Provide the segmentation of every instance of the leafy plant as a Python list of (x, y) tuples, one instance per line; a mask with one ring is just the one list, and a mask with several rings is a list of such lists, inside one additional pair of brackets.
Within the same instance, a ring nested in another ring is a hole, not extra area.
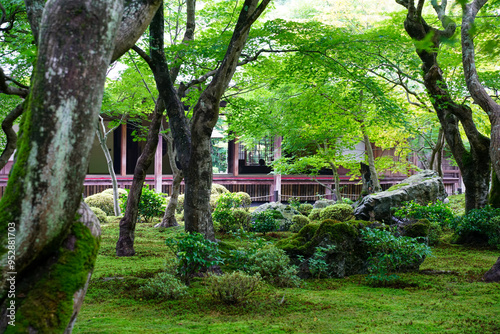
[(262, 279), (259, 274), (253, 275), (249, 275), (240, 271), (236, 271), (231, 273), (227, 273), (219, 276), (217, 275), (209, 275), (206, 279), (208, 293), (216, 300), (227, 304), (236, 304), (243, 301), (252, 293), (258, 289), (261, 283)]
[[(144, 222), (150, 223), (154, 217), (160, 217), (164, 212), (164, 206), (166, 203), (166, 199), (160, 194), (150, 189), (146, 186), (142, 188), (140, 199), (138, 206), (138, 213)], [(125, 189), (128, 194), (120, 196), (120, 207), (123, 213), (125, 212), (127, 204), (127, 200), (129, 192), (129, 189)]]
[(453, 222), (452, 226), (455, 230), (455, 238), (457, 243), (465, 243), (486, 244), (500, 249), (500, 209), (492, 208), (491, 206), (487, 206), (479, 209), (473, 209), (463, 216), (458, 218)]
[(300, 215), (296, 215), (292, 217), (292, 221), (293, 225), (290, 227), (290, 231), (296, 233), (300, 231), (304, 226), (310, 223), (310, 220), (305, 216)]
[(414, 219), (428, 219), (431, 223), (435, 222), (439, 223), (443, 227), (448, 227), (452, 225), (455, 219), (453, 212), (449, 206), (441, 201), (437, 201), (436, 203), (429, 203), (426, 205), (421, 205), (413, 201), (408, 202), (404, 202), (401, 207), (397, 208), (394, 212), (393, 216), (403, 219), (413, 218)]
[(241, 198), (236, 194), (227, 192), (220, 195), (217, 200), (215, 209), (212, 215), (213, 219), (215, 220), (220, 224), (220, 228), (222, 232), (226, 232), (233, 231), (240, 228), (237, 220), (237, 216), (233, 215), (233, 210), (241, 206), (242, 202)]
[(179, 239), (173, 238), (166, 239), (166, 245), (177, 257), (178, 262), (177, 269), (177, 274), (182, 278), (180, 279), (188, 285), (192, 276), (199, 271), (208, 269), (213, 266), (218, 265), (223, 263), (217, 243), (211, 241), (204, 238), (202, 234), (194, 232), (192, 233), (182, 234)]
[(278, 224), (274, 216), (275, 216), (272, 210), (267, 210), (253, 215), (252, 219), (253, 229), (256, 232), (263, 233), (265, 236), (265, 233), (275, 231), (278, 229)]
[(290, 259), (284, 250), (273, 247), (268, 247), (260, 250), (248, 258), (250, 264), (248, 272), (252, 274), (259, 274), (266, 281), (276, 286), (285, 287), (298, 286), (300, 280), (296, 274), (298, 272), (297, 267), (290, 264)]
[(248, 271), (250, 266), (249, 259), (251, 256), (261, 249), (269, 245), (271, 243), (264, 239), (256, 236), (251, 232), (247, 232), (243, 230), (239, 230), (231, 233), (239, 242), (243, 242), (244, 246), (228, 251), (231, 259), (231, 264), (235, 267), (244, 271)]
[(298, 210), (298, 209), (300, 205), (300, 199), (297, 197), (290, 197), (288, 200), (289, 205), (295, 209)]
[(361, 232), (363, 242), (368, 246), (370, 256), (368, 260), (369, 264), (368, 270), (369, 274), (367, 277), (368, 283), (375, 286), (382, 285), (386, 285), (400, 278), (394, 272), (398, 272), (413, 269), (421, 263), (425, 257), (430, 255), (431, 251), (430, 247), (420, 242), (416, 239), (407, 237), (397, 237), (388, 231), (380, 229), (363, 229)]
[(144, 285), (139, 288), (139, 291), (142, 296), (147, 299), (180, 299), (188, 295), (187, 286), (182, 283), (174, 276), (166, 272), (158, 273), (155, 277), (149, 279)]
[(328, 264), (326, 261), (326, 256), (337, 248), (335, 245), (328, 245), (328, 247), (319, 247), (321, 246), (316, 247), (313, 256), (308, 260), (308, 264), (309, 270), (313, 277), (320, 278), (323, 276), (328, 276)]

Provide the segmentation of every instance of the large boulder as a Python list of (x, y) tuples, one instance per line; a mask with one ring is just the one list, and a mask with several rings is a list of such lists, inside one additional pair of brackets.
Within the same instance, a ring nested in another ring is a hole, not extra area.
[(321, 199), (323, 200), (318, 200), (313, 204), (313, 208), (317, 208), (322, 209), (332, 205), (336, 204), (336, 202), (335, 200)]
[(500, 282), (500, 256), (498, 259), (491, 269), (484, 275), (483, 280), (488, 283), (493, 282)]
[(400, 206), (402, 202), (414, 201), (422, 205), (426, 205), (430, 202), (436, 202), (437, 200), (444, 201), (447, 196), (442, 180), (436, 172), (429, 170), (425, 170), (402, 181), (398, 184), (390, 188), (386, 191), (373, 194), (366, 196), (355, 209), (354, 214), (357, 219), (372, 221), (382, 221), (387, 223), (391, 223), (391, 208)]
[(278, 223), (279, 221), (280, 230), (288, 230), (293, 223), (292, 220), (293, 216), (297, 215), (301, 215), (301, 213), (292, 207), (288, 205), (283, 204), (279, 202), (271, 202), (259, 206), (253, 211), (252, 215), (258, 214), (258, 213), (266, 211), (276, 211), (280, 213), (283, 218), (277, 218)]

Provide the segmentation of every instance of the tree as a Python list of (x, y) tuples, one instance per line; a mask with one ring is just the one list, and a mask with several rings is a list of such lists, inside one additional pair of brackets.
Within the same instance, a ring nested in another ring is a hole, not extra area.
[[(137, 31), (128, 31), (129, 25), (117, 34), (123, 11), (127, 14), (124, 18), (124, 23), (157, 4), (153, 2), (129, 2), (125, 12), (121, 1), (95, 1), (91, 2), (54, 0), (50, 1), (26, 1), (32, 32), (38, 44), (38, 54), (27, 104), (24, 111), (15, 163), (9, 179), (6, 191), (0, 203), (2, 283), (0, 294), (1, 314), (7, 314), (7, 310), (15, 300), (15, 319), (2, 317), (0, 324), (2, 330), (21, 332), (70, 332), (82, 302), (98, 250), (100, 229), (95, 216), (86, 205), (81, 204), (81, 191), (88, 164), (88, 157), (101, 104), (106, 70), (114, 54), (124, 46)], [(6, 278), (15, 279), (16, 292), (11, 291)], [(15, 327), (9, 326), (8, 321), (15, 321)], [(10, 257), (15, 254), (15, 264)], [(140, 16), (148, 22), (147, 16)]]
[[(447, 143), (461, 171), (466, 189), (466, 210), (483, 207), (487, 202), (490, 174), (489, 138), (479, 132), (474, 122), (472, 109), (468, 106), (454, 102), (438, 61), (438, 54), (441, 42), (454, 36), (456, 24), (446, 13), (446, 0), (439, 7), (434, 0), (433, 5), (443, 29), (438, 29), (429, 25), (422, 15), (425, 0), (419, 0), (416, 6), (414, 0), (397, 0), (398, 3), (407, 8), (408, 12), (404, 24), (405, 29), (409, 36), (415, 41), (416, 51), (422, 62), (423, 77), (424, 83), (440, 122)], [(463, 127), (470, 145), (469, 151), (461, 138), (459, 124)]]

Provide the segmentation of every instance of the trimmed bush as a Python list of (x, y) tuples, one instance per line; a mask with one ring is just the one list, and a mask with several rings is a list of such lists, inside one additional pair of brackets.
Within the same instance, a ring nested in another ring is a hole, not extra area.
[(347, 204), (334, 204), (336, 205), (329, 206), (321, 210), (320, 215), (319, 215), (321, 220), (331, 219), (334, 220), (341, 221), (345, 221), (350, 220), (353, 216), (354, 210), (351, 205)]
[(164, 272), (162, 272), (147, 281), (146, 284), (140, 287), (139, 291), (143, 298), (148, 299), (180, 299), (188, 295), (187, 288), (184, 284), (179, 281), (176, 277), (171, 274)]
[(259, 288), (262, 279), (259, 274), (253, 276), (239, 271), (231, 273), (227, 273), (219, 276), (215, 275), (210, 275), (206, 278), (207, 288), (210, 295), (216, 300), (228, 304), (237, 304), (245, 300), (248, 296)]
[[(118, 193), (119, 197), (122, 195), (127, 195), (127, 193), (126, 189), (120, 188), (118, 188)], [(113, 195), (113, 188), (109, 188), (105, 190), (101, 193)]]
[(500, 249), (500, 217), (500, 209), (496, 209), (489, 206), (478, 209), (473, 209), (463, 216), (456, 219), (452, 225), (455, 230), (454, 238), (456, 243), (463, 244), (489, 245)]
[(295, 287), (299, 285), (300, 280), (297, 274), (297, 267), (290, 264), (290, 259), (284, 250), (273, 247), (270, 247), (259, 250), (249, 258), (249, 272), (252, 274), (259, 274), (264, 280), (273, 285), (280, 287)]
[(240, 208), (237, 208), (231, 211), (236, 225), (240, 228), (242, 228), (247, 231), (250, 229), (250, 224), (251, 216), (249, 212), (244, 209)]
[(310, 213), (308, 217), (311, 222), (314, 221), (319, 221), (320, 219), (320, 214), (322, 210), (321, 208), (313, 208)]
[(301, 214), (307, 217), (308, 217), (312, 210), (313, 210), (313, 206), (312, 204), (304, 203), (299, 205), (298, 210)]
[(99, 208), (95, 207), (90, 207), (90, 208), (94, 213), (97, 217), (100, 223), (100, 224), (107, 223), (107, 216), (105, 212)]
[(235, 231), (240, 227), (236, 219), (238, 216), (233, 215), (233, 210), (241, 205), (241, 201), (236, 194), (230, 193), (224, 193), (218, 197), (213, 214), (212, 215), (214, 220), (220, 224), (220, 231), (223, 232)]
[(249, 194), (245, 192), (236, 192), (235, 194), (241, 201), (241, 206), (248, 211), (249, 207), (250, 207), (252, 202), (251, 198)]
[(303, 227), (310, 223), (310, 220), (305, 216), (300, 215), (296, 215), (292, 217), (292, 220), (293, 224), (290, 228), (290, 231), (296, 233), (300, 231)]
[(186, 195), (182, 194), (178, 196), (178, 203), (176, 209), (176, 213), (179, 214), (183, 213), (184, 209), (184, 202), (185, 196)]
[(225, 193), (229, 193), (229, 190), (222, 185), (214, 183), (212, 183), (211, 194), (212, 195), (220, 195)]
[(113, 198), (112, 194), (106, 193), (98, 193), (93, 195), (92, 195), (85, 198), (85, 203), (91, 207), (96, 207), (100, 209), (105, 212), (106, 215), (110, 216), (114, 216), (114, 209)]
[(265, 234), (266, 233), (275, 231), (279, 228), (278, 223), (274, 217), (273, 212), (278, 212), (282, 216), (278, 211), (271, 210), (268, 210), (252, 215), (252, 226), (254, 231)]

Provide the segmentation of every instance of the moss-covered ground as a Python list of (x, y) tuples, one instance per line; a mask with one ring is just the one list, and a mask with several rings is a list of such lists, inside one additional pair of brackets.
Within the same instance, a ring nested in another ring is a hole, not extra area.
[[(229, 306), (213, 301), (206, 291), (203, 279), (194, 279), (189, 289), (191, 297), (177, 301), (141, 300), (138, 289), (145, 279), (164, 269), (166, 256), (170, 256), (163, 240), (182, 231), (182, 227), (160, 231), (149, 224), (138, 224), (135, 243), (137, 255), (130, 258), (119, 258), (114, 255), (115, 244), (118, 237), (118, 224), (112, 222), (103, 226), (103, 236), (94, 274), (83, 306), (74, 329), (74, 333), (500, 333), (500, 283), (486, 284), (481, 281), (481, 277), (495, 262), (499, 255), (499, 250), (469, 248), (462, 246), (445, 244), (433, 249), (434, 256), (426, 259), (419, 272), (402, 274), (401, 280), (396, 286), (388, 288), (375, 288), (367, 285), (364, 276), (359, 275), (341, 279), (304, 280), (301, 287), (282, 289), (266, 286), (243, 304)], [(222, 238), (226, 245), (239, 243), (236, 239)], [(265, 237), (276, 242), (280, 234), (274, 233)]]

